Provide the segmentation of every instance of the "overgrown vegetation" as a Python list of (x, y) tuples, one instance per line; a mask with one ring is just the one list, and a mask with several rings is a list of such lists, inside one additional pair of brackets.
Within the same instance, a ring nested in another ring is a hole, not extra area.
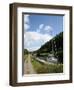
[(38, 61), (33, 59), (32, 62), (32, 64), (35, 70), (38, 74), (45, 73), (62, 73), (63, 71), (63, 64), (44, 64)]

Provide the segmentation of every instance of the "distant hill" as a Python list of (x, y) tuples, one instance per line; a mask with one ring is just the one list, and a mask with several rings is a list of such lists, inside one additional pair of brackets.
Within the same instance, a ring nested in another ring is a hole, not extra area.
[(60, 33), (53, 38), (49, 41), (47, 42), (43, 45), (42, 45), (40, 49), (32, 53), (35, 53), (37, 55), (35, 56), (46, 55), (48, 56), (48, 54), (52, 54), (53, 53), (55, 57), (57, 57), (59, 62), (62, 63), (63, 63), (63, 32)]

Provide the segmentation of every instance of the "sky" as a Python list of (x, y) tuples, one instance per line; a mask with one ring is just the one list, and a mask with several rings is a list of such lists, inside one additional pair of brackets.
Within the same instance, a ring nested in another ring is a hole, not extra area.
[(44, 44), (48, 41), (52, 39), (52, 38), (58, 34), (63, 31), (63, 16), (59, 15), (46, 15), (32, 14), (24, 14), (24, 49), (27, 49), (29, 51), (33, 51), (37, 50)]

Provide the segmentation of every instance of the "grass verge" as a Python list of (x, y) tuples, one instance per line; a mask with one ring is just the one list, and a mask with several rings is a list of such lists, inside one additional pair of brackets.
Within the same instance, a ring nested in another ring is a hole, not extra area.
[(49, 64), (49, 65), (41, 63), (38, 61), (34, 59), (32, 60), (32, 64), (34, 68), (38, 74), (45, 73), (62, 73), (63, 71), (63, 64)]

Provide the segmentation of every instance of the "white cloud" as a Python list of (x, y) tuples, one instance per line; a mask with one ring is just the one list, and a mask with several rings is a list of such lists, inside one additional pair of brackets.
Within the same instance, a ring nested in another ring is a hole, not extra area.
[(49, 25), (40, 24), (36, 31), (39, 33), (45, 34), (47, 34), (45, 33), (50, 34), (52, 30), (53, 30), (51, 26)]
[(29, 16), (31, 15), (26, 14), (28, 15), (24, 15), (24, 28), (26, 32), (30, 27), (29, 22)]
[(44, 24), (40, 24), (37, 30), (35, 31), (40, 32), (41, 32), (42, 28), (43, 30)]
[(39, 29), (42, 29), (44, 25), (45, 24), (40, 24), (39, 27)]
[(28, 49), (29, 51), (33, 51), (39, 49), (41, 46), (42, 45), (46, 42), (50, 40), (50, 39), (53, 37), (47, 34), (44, 34), (44, 35), (37, 32), (29, 32), (31, 31), (27, 32), (24, 34), (24, 46), (25, 44), (24, 48)]
[(30, 25), (28, 24), (24, 24), (24, 28), (26, 32), (30, 27)]
[(31, 16), (27, 14), (25, 15), (24, 16), (24, 21), (25, 23), (29, 23), (29, 16)]
[(35, 46), (37, 47), (30, 47), (26, 49), (29, 51), (34, 51), (39, 49), (41, 47), (37, 46), (39, 47)]
[(44, 30), (47, 31), (51, 31), (52, 29), (52, 27), (48, 25), (46, 26), (45, 26)]
[(31, 28), (30, 27), (29, 21), (30, 23), (29, 16), (31, 15), (26, 14), (28, 15), (24, 15), (24, 32), (25, 30), (24, 35), (24, 48), (28, 49), (30, 51), (34, 51), (40, 48), (41, 46), (42, 45), (51, 39), (53, 37), (47, 32), (50, 32), (52, 29), (52, 27), (48, 25), (40, 24), (36, 31), (26, 31)]

